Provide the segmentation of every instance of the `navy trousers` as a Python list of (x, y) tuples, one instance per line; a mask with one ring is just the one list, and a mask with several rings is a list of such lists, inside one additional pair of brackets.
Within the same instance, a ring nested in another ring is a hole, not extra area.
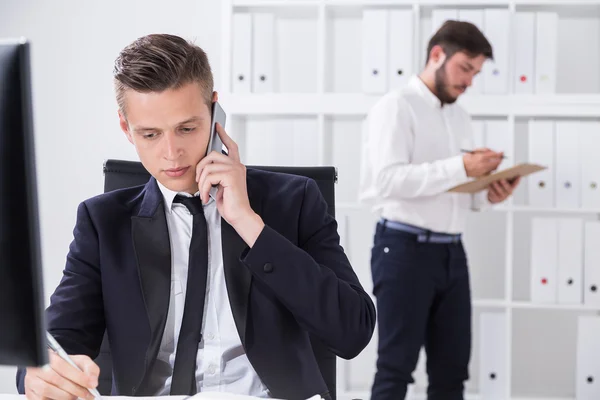
[(424, 345), (427, 356), (428, 400), (463, 400), (464, 381), (468, 379), (468, 367), (471, 351), (471, 299), (469, 277), (466, 256), (462, 243), (440, 244), (418, 242), (415, 235), (391, 229), (379, 223), (376, 230), (372, 252), (371, 263), (374, 291), (377, 303), (378, 332), (379, 336), (378, 348), (377, 371), (372, 389), (371, 400), (401, 400), (405, 398), (408, 384), (414, 383), (412, 375), (417, 363), (420, 350)]

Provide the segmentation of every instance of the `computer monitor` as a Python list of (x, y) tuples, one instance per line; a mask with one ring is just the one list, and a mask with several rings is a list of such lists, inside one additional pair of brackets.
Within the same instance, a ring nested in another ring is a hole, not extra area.
[(47, 363), (48, 356), (45, 337), (44, 298), (42, 279), (38, 208), (31, 97), (29, 45), (25, 39), (19, 40), (0, 40), (0, 364), (18, 366), (40, 366)]

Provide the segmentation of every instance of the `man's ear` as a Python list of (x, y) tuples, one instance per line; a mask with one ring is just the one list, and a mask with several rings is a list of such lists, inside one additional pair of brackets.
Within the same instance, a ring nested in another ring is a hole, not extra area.
[(213, 91), (212, 97), (212, 101), (213, 103), (218, 101), (218, 93), (217, 91)]
[(440, 45), (436, 45), (431, 49), (430, 56), (430, 61), (431, 61), (434, 68), (437, 69), (443, 65), (446, 60), (446, 55), (443, 49)]
[(125, 134), (129, 142), (133, 144), (133, 139), (131, 133), (129, 129), (128, 123), (125, 116), (123, 114), (121, 110), (118, 111), (119, 119), (119, 124), (122, 130)]

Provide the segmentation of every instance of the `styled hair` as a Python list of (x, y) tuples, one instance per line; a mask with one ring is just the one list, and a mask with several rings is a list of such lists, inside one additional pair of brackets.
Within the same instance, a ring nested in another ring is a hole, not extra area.
[(114, 83), (117, 102), (120, 110), (125, 114), (125, 94), (128, 89), (143, 93), (160, 92), (170, 89), (176, 89), (193, 82), (197, 82), (200, 86), (205, 101), (210, 110), (212, 102), (212, 97), (214, 81), (207, 55), (200, 47), (178, 36), (166, 34), (151, 34), (137, 39), (122, 50), (115, 61), (114, 70)]
[(448, 59), (457, 52), (463, 52), (472, 57), (483, 55), (488, 59), (493, 59), (493, 53), (492, 46), (481, 31), (472, 23), (461, 21), (447, 20), (432, 37), (428, 43), (426, 61), (428, 62), (432, 48), (437, 45), (441, 46)]

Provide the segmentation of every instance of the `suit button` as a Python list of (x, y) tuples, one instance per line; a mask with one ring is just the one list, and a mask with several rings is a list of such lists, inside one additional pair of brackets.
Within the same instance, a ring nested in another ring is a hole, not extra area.
[(263, 269), (265, 273), (269, 273), (273, 271), (273, 267), (271, 263), (266, 263), (263, 268)]

